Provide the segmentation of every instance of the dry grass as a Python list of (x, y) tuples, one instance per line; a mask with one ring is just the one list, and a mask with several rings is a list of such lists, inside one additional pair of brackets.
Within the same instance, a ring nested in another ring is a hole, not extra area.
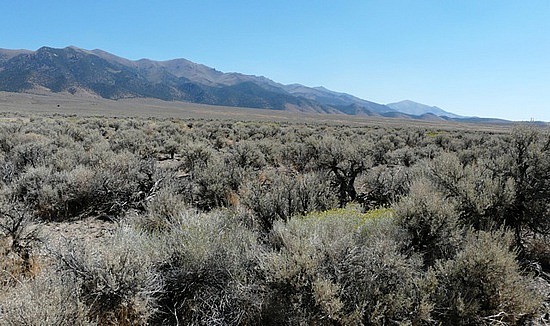
[(355, 126), (417, 127), (424, 128), (435, 128), (445, 130), (472, 130), (499, 133), (509, 131), (512, 125), (508, 125), (473, 123), (464, 123), (440, 121), (407, 120), (392, 118), (357, 116), (352, 116), (340, 114), (327, 114), (303, 113), (286, 111), (218, 106), (175, 101), (167, 101), (139, 98), (133, 99), (113, 100), (91, 97), (81, 97), (63, 94), (36, 94), (0, 92), (0, 112), (9, 113), (36, 114), (57, 114), (87, 116), (158, 118), (205, 119), (243, 121), (261, 121), (294, 122)]

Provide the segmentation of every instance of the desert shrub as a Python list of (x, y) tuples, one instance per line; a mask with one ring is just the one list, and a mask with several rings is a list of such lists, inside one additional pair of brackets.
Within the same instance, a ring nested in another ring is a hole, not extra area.
[(436, 146), (433, 144), (428, 144), (425, 146), (421, 147), (417, 147), (415, 150), (416, 155), (418, 156), (419, 160), (424, 159), (432, 160), (433, 159), (437, 157), (442, 153), (441, 149)]
[[(74, 218), (78, 218), (80, 214), (89, 214), (93, 213), (93, 207), (101, 201), (97, 181), (97, 175), (95, 171), (87, 167), (78, 166), (73, 169), (59, 172), (43, 170), (39, 171), (47, 173), (38, 191), (31, 193), (27, 189), (21, 189), (18, 193), (23, 194), (25, 201), (32, 205), (33, 201), (36, 201), (36, 215), (45, 220), (62, 220)], [(25, 180), (27, 185), (31, 180)], [(31, 199), (36, 196), (35, 200)]]
[(111, 144), (111, 148), (115, 153), (124, 152), (129, 152), (140, 157), (145, 158), (152, 157), (157, 154), (154, 140), (150, 134), (148, 134), (143, 126), (133, 126), (129, 125), (125, 128), (123, 127), (109, 138), (109, 143)]
[(461, 222), (467, 226), (472, 226), (477, 229), (489, 229), (495, 226), (502, 225), (502, 221), (499, 221), (499, 216), (505, 214), (507, 203), (512, 199), (513, 193), (513, 184), (510, 179), (506, 179), (498, 178), (482, 161), (463, 166), (459, 160), (456, 154), (446, 153), (431, 161), (430, 176), (438, 189), (446, 196), (454, 200), (457, 204), (457, 209)]
[(425, 265), (430, 266), (436, 259), (447, 259), (453, 257), (460, 243), (462, 236), (461, 226), (458, 219), (458, 214), (452, 201), (446, 199), (426, 180), (420, 179), (413, 183), (409, 194), (393, 206), (396, 212), (397, 223), (408, 232), (411, 240), (411, 244), (416, 251), (423, 254), (425, 258)]
[(285, 152), (284, 145), (276, 138), (270, 139), (266, 138), (259, 141), (255, 142), (257, 148), (259, 152), (263, 155), (265, 164), (264, 163), (263, 167), (273, 167), (284, 166), (283, 159)]
[(217, 156), (209, 160), (208, 164), (194, 167), (190, 172), (189, 176), (191, 197), (192, 205), (202, 210), (211, 210), (215, 208), (230, 206), (231, 202), (230, 199), (237, 191), (243, 177), (243, 170), (231, 162), (225, 162), (223, 157)]
[(31, 209), (37, 217), (46, 220), (64, 220), (76, 218), (86, 215), (105, 215), (111, 217), (116, 217), (130, 207), (139, 207), (151, 190), (155, 182), (153, 178), (155, 171), (154, 161), (148, 160), (141, 160), (129, 153), (120, 153), (108, 157), (96, 166), (86, 166), (78, 165), (69, 170), (57, 171), (51, 167), (43, 166), (31, 168), (10, 186), (12, 194)]
[(71, 243), (65, 244), (63, 248), (54, 251), (54, 255), (57, 259), (60, 272), (68, 274), (75, 279), (78, 285), (78, 296), (88, 310), (88, 315), (91, 320), (97, 320), (100, 325), (146, 325), (149, 319), (156, 311), (156, 297), (162, 289), (162, 280), (154, 269), (150, 243), (144, 235), (129, 227), (123, 227), (118, 230), (114, 237), (101, 244), (96, 244), (89, 242)]
[(434, 317), (444, 324), (461, 325), (492, 325), (496, 324), (517, 325), (528, 321), (540, 306), (541, 298), (532, 288), (528, 278), (523, 277), (516, 261), (515, 254), (509, 249), (512, 244), (512, 234), (499, 231), (491, 232), (479, 231), (469, 233), (463, 246), (454, 259), (437, 263), (433, 269), (433, 273), (437, 281), (433, 296), (436, 306), (434, 310)]
[(540, 234), (550, 234), (550, 205), (547, 200), (550, 196), (550, 135), (544, 134), (533, 127), (525, 126), (515, 127), (511, 134), (511, 145), (502, 161), (497, 161), (491, 167), (498, 178), (507, 180), (512, 190), (510, 200), (506, 203), (505, 214), (498, 216), (502, 223), (512, 228), (518, 245), (523, 246), (523, 234), (524, 230)]
[(501, 144), (502, 149), (495, 149), (496, 153), (490, 153), (485, 157), (463, 165), (455, 154), (442, 155), (432, 163), (432, 172), (433, 180), (444, 193), (458, 201), (458, 208), (462, 220), (467, 224), (479, 229), (487, 230), (496, 227), (506, 226), (514, 230), (515, 244), (522, 249), (528, 233), (543, 234), (550, 232), (549, 205), (547, 199), (550, 195), (550, 142), (548, 137), (541, 134), (538, 130), (527, 127), (518, 127), (513, 130), (506, 143)]
[(198, 168), (201, 168), (207, 165), (211, 159), (216, 153), (206, 144), (195, 141), (191, 143), (185, 145), (182, 151), (181, 157), (182, 163), (182, 169), (186, 171), (191, 171)]
[(302, 217), (295, 217), (286, 222), (276, 220), (272, 233), (272, 245), (277, 249), (267, 255), (261, 267), (265, 270), (270, 295), (264, 306), (263, 323), (272, 325), (285, 324), (365, 324), (382, 325), (429, 318), (429, 304), (420, 298), (420, 294), (416, 289), (416, 280), (419, 276), (419, 261), (401, 253), (403, 234), (392, 221), (391, 212), (385, 210), (380, 214), (362, 214), (354, 209), (347, 209), (321, 213), (315, 213)]
[(201, 214), (190, 211), (181, 211), (179, 215), (172, 221), (170, 227), (163, 232), (156, 241), (159, 246), (157, 250), (161, 255), (157, 268), (164, 282), (164, 287), (159, 299), (159, 311), (153, 320), (154, 324), (171, 325), (181, 323), (189, 325), (230, 325), (257, 324), (263, 295), (259, 282), (257, 262), (262, 250), (257, 243), (256, 235), (241, 225), (237, 220), (229, 218), (225, 213), (213, 211), (208, 214)]
[(56, 149), (47, 136), (34, 133), (28, 133), (24, 134), (16, 134), (16, 137), (14, 145), (9, 152), (9, 156), (19, 171), (25, 169), (27, 166), (35, 168), (47, 162), (48, 158)]
[(353, 246), (353, 234), (362, 221), (359, 213), (345, 212), (342, 217), (336, 218), (338, 213), (317, 215), (306, 217), (296, 217), (287, 222), (281, 221), (276, 221), (273, 226), (271, 243), (277, 250), (270, 253), (263, 261), (262, 267), (265, 271), (270, 295), (264, 308), (263, 319), (263, 324), (299, 324), (307, 321), (318, 322), (324, 320), (328, 323), (337, 322), (345, 303), (340, 298), (342, 289), (330, 279), (331, 274), (323, 275), (323, 269), (342, 259), (346, 251)]
[(162, 152), (169, 155), (170, 159), (174, 159), (175, 155), (175, 154), (179, 152), (181, 148), (181, 141), (179, 141), (172, 139), (168, 139), (167, 141), (163, 143), (162, 149), (161, 152)]
[(550, 281), (550, 236), (537, 236), (529, 239), (525, 244), (527, 253), (527, 259), (535, 263), (531, 266), (529, 266), (534, 272), (545, 277), (549, 283)]
[(315, 164), (317, 168), (328, 172), (331, 174), (333, 185), (338, 194), (340, 207), (344, 207), (348, 202), (356, 200), (357, 196), (357, 192), (355, 188), (355, 179), (370, 166), (370, 157), (371, 147), (369, 143), (361, 142), (357, 140), (344, 139), (340, 139), (330, 136), (325, 136), (316, 142), (312, 143), (317, 157)]
[(260, 150), (255, 142), (247, 141), (241, 141), (230, 148), (228, 160), (232, 162), (242, 169), (251, 169), (258, 170), (262, 168), (266, 165), (266, 161), (264, 155)]
[(418, 159), (417, 155), (415, 154), (414, 150), (408, 147), (400, 147), (395, 150), (390, 152), (386, 154), (388, 164), (400, 166), (409, 167), (416, 163)]
[(379, 139), (374, 143), (372, 154), (373, 165), (382, 165), (387, 163), (387, 154), (392, 151), (393, 151), (395, 146), (394, 145), (387, 137), (384, 137)]
[(304, 141), (296, 142), (297, 141), (290, 142), (284, 145), (282, 152), (282, 160), (287, 167), (292, 168), (301, 173), (306, 171), (310, 166), (312, 161), (316, 160), (318, 154), (313, 144), (316, 141), (311, 138), (309, 138)]
[(151, 159), (141, 159), (129, 153), (125, 152), (110, 157), (99, 166), (97, 177), (98, 192), (95, 196), (99, 207), (99, 212), (116, 216), (123, 212), (126, 208), (136, 207), (141, 208), (142, 202), (151, 192), (154, 188), (156, 182), (155, 178), (157, 169), (155, 161)]
[(257, 180), (250, 180), (244, 187), (241, 203), (253, 211), (265, 231), (269, 231), (272, 225), (275, 220), (287, 220), (292, 216), (296, 214), (305, 214), (312, 211), (321, 211), (336, 206), (336, 198), (331, 189), (331, 185), (326, 173), (318, 173), (296, 174), (286, 171), (272, 171), (261, 173)]
[(296, 176), (295, 191), (296, 198), (299, 214), (305, 214), (316, 211), (324, 211), (336, 207), (337, 203), (337, 198), (331, 188), (330, 179), (325, 172), (310, 172)]
[(23, 206), (8, 199), (3, 198), (0, 202), (0, 236), (7, 238), (9, 245), (9, 250), (22, 255), (27, 255), (32, 248), (34, 243), (40, 241), (40, 228), (29, 213)]
[(356, 181), (356, 185), (358, 194), (358, 201), (368, 210), (383, 206), (387, 206), (408, 193), (413, 173), (412, 169), (399, 166), (390, 167), (386, 166), (377, 166), (368, 170), (359, 176)]
[[(191, 324), (371, 324), (518, 324), (529, 319), (538, 301), (516, 259), (542, 279), (547, 278), (550, 181), (549, 136), (536, 129), (521, 127), (507, 134), (382, 125), (356, 126), (316, 123), (278, 123), (189, 120), (79, 118), (59, 115), (0, 124), (0, 191), (11, 203), (0, 208), (2, 284), (4, 292), (0, 297), (0, 320), (15, 324)], [(124, 220), (114, 238), (98, 243), (78, 243), (53, 251), (57, 269), (39, 270), (36, 262), (32, 215), (44, 220), (67, 220), (92, 215)], [(509, 251), (511, 243), (523, 249), (519, 258)], [(512, 242), (508, 233), (502, 233), (501, 228), (512, 230)], [(67, 312), (60, 311), (66, 300)]]
[(7, 290), (0, 297), (0, 322), (4, 325), (22, 325), (45, 326), (53, 325), (64, 326), (88, 326), (97, 325), (94, 319), (89, 317), (90, 313), (89, 308), (81, 301), (80, 294), (80, 286), (77, 280), (69, 275), (58, 274), (50, 271), (47, 273), (43, 273), (36, 278), (22, 281), (16, 286)]
[(12, 284), (25, 278), (34, 276), (39, 272), (40, 266), (37, 256), (37, 248), (42, 240), (40, 225), (37, 224), (27, 210), (19, 204), (9, 200), (4, 199), (0, 204), (0, 267), (1, 271), (0, 278), (0, 285), (5, 284)]
[(187, 209), (187, 198), (177, 192), (176, 186), (169, 185), (162, 188), (151, 198), (147, 202), (145, 212), (134, 221), (140, 229), (142, 229), (148, 232), (163, 230), (169, 227), (170, 222), (174, 220), (181, 211)]
[(421, 270), (422, 262), (417, 256), (406, 251), (408, 237), (393, 219), (392, 215), (368, 220), (360, 229), (356, 246), (349, 252), (339, 266), (337, 277), (343, 285), (343, 297), (348, 308), (347, 316), (343, 324), (368, 324), (377, 325), (400, 324), (420, 324), (429, 322), (431, 318), (432, 303), (422, 289), (423, 275)]
[(19, 173), (19, 171), (16, 166), (13, 162), (9, 160), (5, 160), (5, 158), (0, 158), (0, 170), (1, 182), (4, 184), (8, 184), (12, 182), (16, 177)]

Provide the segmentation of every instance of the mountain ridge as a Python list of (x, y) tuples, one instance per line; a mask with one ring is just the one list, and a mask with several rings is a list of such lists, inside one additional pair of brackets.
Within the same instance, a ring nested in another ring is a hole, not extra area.
[(318, 113), (410, 118), (415, 119), (433, 119), (433, 116), (422, 116), (429, 113), (446, 120), (461, 119), (458, 115), (443, 110), (407, 100), (386, 105), (365, 100), (349, 94), (332, 91), (321, 86), (310, 87), (299, 84), (283, 85), (263, 76), (248, 75), (235, 72), (225, 73), (210, 67), (181, 58), (163, 61), (156, 61), (148, 59), (130, 60), (99, 49), (87, 50), (72, 45), (61, 49), (42, 47), (35, 51), (0, 49), (0, 90), (11, 92), (28, 92), (39, 89), (44, 92), (50, 91), (55, 93), (66, 92), (73, 95), (96, 96), (114, 100), (133, 97), (154, 98), (171, 101), (182, 101), (205, 104)]
[(446, 111), (436, 106), (430, 106), (409, 100), (403, 100), (403, 101), (392, 103), (386, 104), (387, 106), (403, 113), (414, 115), (433, 114), (440, 117), (459, 118), (465, 118), (465, 117)]

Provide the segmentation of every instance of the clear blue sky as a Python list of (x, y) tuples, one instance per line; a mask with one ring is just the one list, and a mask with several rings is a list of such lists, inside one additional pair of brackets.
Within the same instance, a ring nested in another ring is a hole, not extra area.
[(126, 0), (66, 1), (56, 0), (46, 1), (26, 0), (22, 1), (2, 1), (0, 21), (0, 48), (36, 49), (42, 46), (61, 47), (72, 45), (87, 49), (99, 48), (120, 56), (132, 59), (147, 58), (158, 60), (185, 58), (227, 72), (233, 71), (265, 76), (282, 83), (299, 83), (309, 86), (324, 86), (330, 89), (349, 93), (371, 101), (387, 103), (408, 99), (442, 108), (460, 114), (523, 120), (535, 119), (550, 121), (550, 0), (511, 1), (475, 0), (390, 1), (306, 1), (302, 0), (254, 1), (227, 0), (159, 1)]

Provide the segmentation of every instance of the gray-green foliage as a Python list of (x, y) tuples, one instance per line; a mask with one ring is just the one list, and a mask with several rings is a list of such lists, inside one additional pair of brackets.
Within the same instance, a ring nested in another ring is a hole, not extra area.
[(98, 245), (83, 242), (66, 244), (64, 248), (58, 249), (56, 256), (60, 270), (70, 278), (74, 278), (78, 285), (78, 298), (89, 310), (88, 314), (92, 320), (96, 320), (101, 324), (145, 325), (156, 312), (156, 298), (163, 289), (162, 280), (154, 268), (154, 258), (150, 252), (150, 244), (146, 236), (129, 227), (122, 227), (114, 237), (106, 240), (104, 244)]
[[(329, 125), (325, 124), (245, 122), (229, 121), (46, 117), (0, 121), (0, 180), (3, 274), (0, 301), (0, 324), (177, 324), (204, 325), (291, 324), (352, 325), (522, 324), (532, 317), (541, 300), (532, 289), (530, 276), (519, 268), (518, 260), (543, 276), (548, 269), (548, 248), (550, 180), (550, 141), (543, 131), (522, 126), (507, 134), (446, 128)], [(33, 238), (34, 219), (65, 221), (93, 216), (114, 217), (123, 221), (113, 237), (83, 241), (42, 253)], [(28, 253), (29, 273), (14, 274)], [(352, 208), (333, 210), (337, 206), (358, 207), (361, 200), (366, 214)]]
[(356, 182), (358, 195), (358, 199), (367, 210), (383, 206), (387, 206), (395, 202), (408, 193), (409, 189), (414, 173), (413, 169), (401, 166), (376, 166), (364, 172), (357, 178)]
[(155, 240), (159, 257), (157, 269), (165, 284), (158, 303), (163, 307), (154, 319), (155, 323), (170, 325), (180, 323), (191, 325), (211, 325), (215, 324), (226, 325), (254, 324), (258, 321), (263, 294), (257, 268), (262, 249), (257, 241), (256, 235), (227, 214), (220, 212), (212, 212), (208, 214), (201, 214), (190, 211), (182, 211), (170, 222), (170, 227), (161, 234)]
[(77, 165), (65, 170), (59, 170), (46, 166), (32, 167), (22, 174), (13, 187), (11, 191), (13, 195), (34, 211), (37, 216), (46, 220), (61, 220), (74, 218), (82, 215), (103, 214), (111, 216), (116, 216), (126, 209), (139, 205), (153, 185), (154, 162), (146, 160), (141, 160), (129, 153), (120, 153), (109, 157), (92, 166)]
[(80, 285), (78, 281), (70, 275), (58, 274), (50, 271), (50, 273), (45, 273), (31, 280), (24, 280), (16, 286), (5, 291), (0, 299), (0, 322), (4, 325), (17, 326), (21, 325), (38, 326), (48, 326), (52, 325), (61, 326), (88, 326), (97, 325), (95, 319), (90, 317), (89, 307), (85, 305), (80, 296)]
[(458, 203), (458, 211), (463, 222), (478, 229), (489, 229), (494, 227), (505, 226), (514, 230), (515, 242), (520, 248), (525, 240), (525, 231), (540, 234), (547, 234), (550, 230), (550, 207), (547, 199), (550, 195), (550, 142), (548, 136), (533, 128), (523, 126), (515, 128), (505, 142), (498, 143), (500, 147), (476, 159), (462, 163), (456, 154), (444, 154), (432, 162), (431, 175), (436, 185), (449, 197)]
[(279, 220), (287, 220), (294, 215), (299, 214), (305, 214), (309, 212), (325, 210), (337, 206), (337, 198), (331, 190), (331, 185), (328, 177), (326, 173), (314, 173), (296, 174), (285, 171), (271, 171), (260, 175), (254, 180), (249, 180), (246, 185), (242, 195), (242, 203), (247, 207), (253, 211), (264, 230), (269, 231), (274, 221)]
[(317, 159), (317, 166), (322, 169), (331, 173), (333, 183), (336, 189), (338, 195), (340, 207), (344, 207), (348, 202), (357, 200), (357, 192), (355, 188), (355, 181), (358, 176), (370, 166), (370, 153), (372, 146), (367, 142), (356, 139), (340, 139), (329, 136), (325, 136), (313, 144)]
[(431, 272), (437, 280), (432, 299), (437, 303), (434, 309), (434, 316), (444, 324), (461, 325), (492, 325), (496, 324), (515, 325), (522, 324), (530, 319), (536, 313), (540, 306), (541, 297), (534, 291), (528, 279), (522, 275), (515, 259), (515, 254), (509, 250), (512, 240), (512, 235), (501, 231), (489, 232), (480, 231), (469, 233), (461, 249), (453, 259), (437, 263)]
[(425, 255), (425, 260), (427, 265), (431, 265), (436, 259), (448, 259), (454, 256), (463, 235), (462, 228), (459, 222), (458, 215), (455, 204), (451, 201), (445, 199), (443, 195), (433, 188), (433, 186), (426, 180), (420, 179), (412, 184), (409, 195), (403, 198), (395, 205), (397, 223), (407, 231), (411, 239), (411, 244), (415, 250)]
[(272, 324), (298, 324), (312, 322), (322, 324), (361, 324), (384, 325), (390, 323), (402, 323), (429, 319), (430, 305), (422, 298), (416, 283), (420, 281), (420, 263), (418, 259), (402, 253), (403, 232), (397, 227), (390, 216), (368, 218), (357, 212), (343, 210), (293, 218), (286, 222), (277, 220), (272, 231), (272, 241), (278, 250), (269, 253), (262, 266), (266, 271), (270, 296), (265, 309), (264, 322)]

